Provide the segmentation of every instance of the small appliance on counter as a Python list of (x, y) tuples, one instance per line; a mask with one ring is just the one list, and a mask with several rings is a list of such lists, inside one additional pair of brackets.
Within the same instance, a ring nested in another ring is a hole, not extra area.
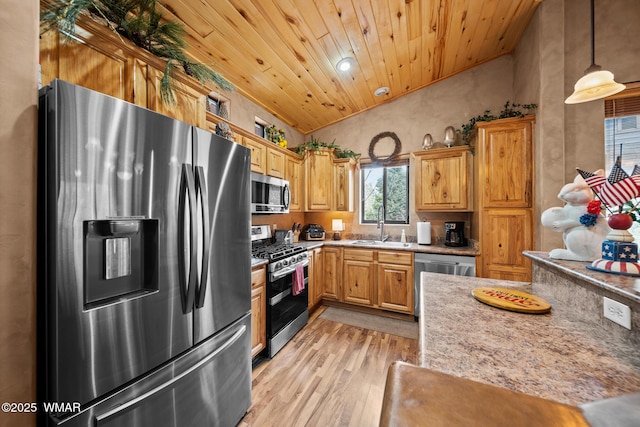
[(445, 245), (447, 246), (458, 247), (467, 246), (467, 240), (464, 236), (464, 221), (456, 221), (452, 222), (445, 222), (445, 229), (446, 233), (445, 238)]
[(303, 240), (311, 241), (324, 240), (325, 238), (325, 232), (324, 228), (320, 225), (316, 224), (308, 224), (303, 227), (301, 234)]
[(431, 245), (431, 222), (417, 222), (417, 243), (421, 245)]

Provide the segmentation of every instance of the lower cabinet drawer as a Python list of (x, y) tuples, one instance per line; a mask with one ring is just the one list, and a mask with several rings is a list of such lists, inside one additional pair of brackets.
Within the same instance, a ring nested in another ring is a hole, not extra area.
[(378, 261), (381, 263), (394, 264), (409, 265), (413, 265), (413, 252), (383, 251), (378, 251)]
[(373, 262), (374, 258), (375, 251), (366, 249), (344, 249), (344, 260), (367, 261)]

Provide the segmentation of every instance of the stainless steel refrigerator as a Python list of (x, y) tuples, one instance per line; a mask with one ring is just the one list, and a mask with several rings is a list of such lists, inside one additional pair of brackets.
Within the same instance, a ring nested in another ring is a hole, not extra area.
[(209, 132), (108, 96), (57, 79), (40, 92), (39, 117), (39, 371), (40, 424), (74, 426), (233, 426), (242, 418), (251, 403), (250, 150)]

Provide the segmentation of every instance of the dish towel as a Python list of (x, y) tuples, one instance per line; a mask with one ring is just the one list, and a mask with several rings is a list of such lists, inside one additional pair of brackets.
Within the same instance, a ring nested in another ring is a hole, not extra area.
[(304, 267), (301, 265), (297, 265), (295, 271), (293, 275), (292, 292), (294, 296), (298, 295), (303, 291), (305, 287), (304, 278)]

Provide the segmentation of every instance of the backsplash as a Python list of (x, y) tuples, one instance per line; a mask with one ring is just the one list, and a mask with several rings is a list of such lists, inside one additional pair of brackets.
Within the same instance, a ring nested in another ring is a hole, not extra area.
[(273, 234), (273, 225), (275, 224), (277, 229), (291, 230), (294, 223), (301, 223), (304, 227), (305, 213), (290, 213), (288, 214), (278, 214), (252, 215), (252, 225), (269, 225)]
[[(277, 229), (291, 229), (294, 222), (304, 225), (312, 223), (321, 225), (325, 230), (327, 239), (331, 239), (333, 219), (341, 219), (345, 228), (342, 233), (342, 239), (357, 240), (361, 239), (372, 240), (379, 238), (379, 230), (375, 224), (360, 225), (356, 212), (339, 212), (309, 212), (305, 213), (299, 212), (286, 214), (252, 215), (252, 225), (269, 225), (273, 229), (273, 224), (276, 224)], [(421, 221), (431, 221), (432, 244), (443, 244), (445, 237), (444, 223), (448, 221), (465, 221), (464, 235), (468, 240), (471, 235), (471, 214), (463, 212), (446, 213), (415, 213), (411, 217), (411, 224), (400, 225), (394, 224), (385, 224), (385, 235), (388, 234), (391, 241), (400, 241), (401, 231), (405, 230), (407, 242), (417, 242), (416, 222)]]

